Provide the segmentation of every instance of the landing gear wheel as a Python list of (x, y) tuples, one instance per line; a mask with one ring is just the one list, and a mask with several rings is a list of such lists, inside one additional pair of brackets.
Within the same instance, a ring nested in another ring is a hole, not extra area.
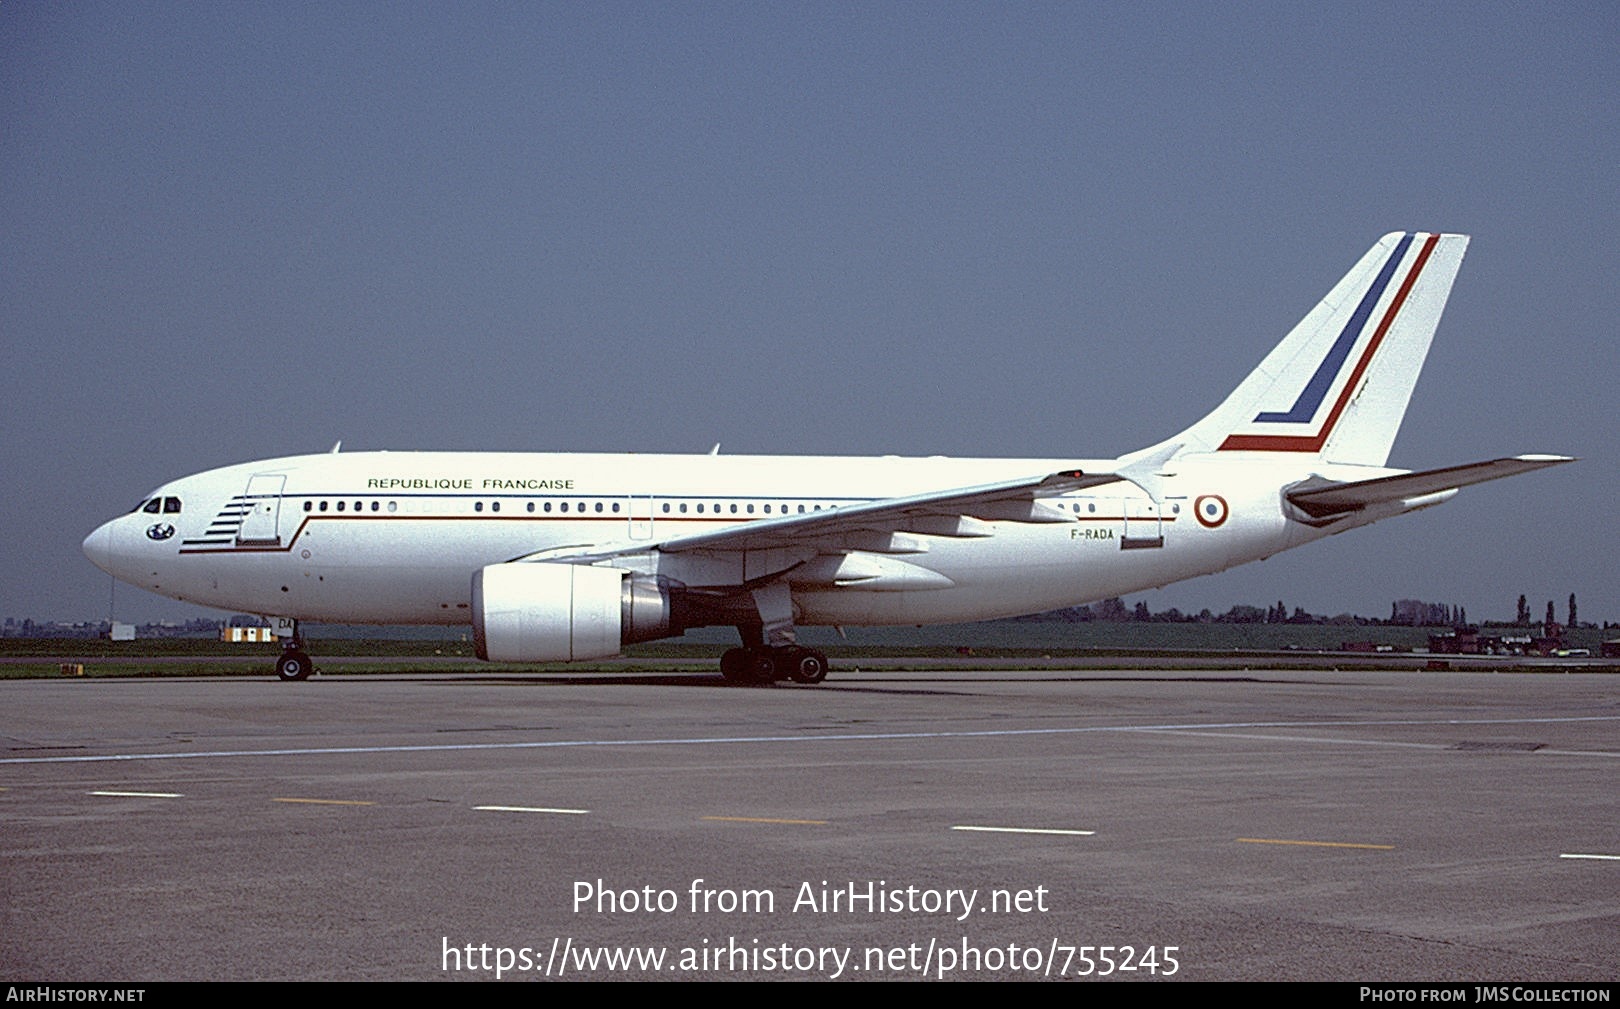
[(747, 650), (740, 648), (734, 648), (726, 651), (722, 656), (720, 662), (720, 669), (723, 677), (730, 683), (745, 683), (751, 680), (752, 656)]
[(751, 671), (753, 682), (764, 685), (772, 684), (778, 677), (778, 666), (775, 656), (769, 651), (757, 651), (752, 653)]
[(276, 663), (276, 673), (282, 681), (299, 681), (306, 680), (314, 670), (309, 656), (301, 650), (295, 649), (288, 649), (281, 654)]
[(790, 669), (791, 678), (797, 683), (813, 685), (824, 681), (828, 672), (827, 659), (818, 649), (798, 650), (792, 658)]

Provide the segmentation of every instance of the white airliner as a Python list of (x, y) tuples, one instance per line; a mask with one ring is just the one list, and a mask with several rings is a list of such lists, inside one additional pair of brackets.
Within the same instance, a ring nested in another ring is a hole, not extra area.
[(1441, 503), (1463, 486), (1569, 461), (1563, 456), (1523, 455), (1417, 473), (1384, 466), (1468, 241), (1463, 235), (1395, 232), (1381, 239), (1218, 408), (1179, 435), (1119, 459), (1011, 459), (786, 457), (780, 456), (333, 452), (234, 465), (175, 480), (89, 535), (82, 548), (95, 564), (123, 581), (168, 597), (269, 616), (285, 641), (277, 675), (295, 681), (311, 673), (297, 621), (472, 625), (479, 657), (508, 663), (577, 660), (617, 655), (624, 646), (711, 625), (737, 626), (743, 642), (719, 663), (729, 680), (820, 682), (828, 670), (825, 654), (796, 644), (796, 627), (810, 625), (909, 625), (984, 620), (1088, 603), (1219, 571), (1373, 521)]

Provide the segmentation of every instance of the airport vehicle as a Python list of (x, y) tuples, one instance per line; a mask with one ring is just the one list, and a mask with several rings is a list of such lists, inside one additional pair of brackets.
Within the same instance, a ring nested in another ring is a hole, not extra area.
[(249, 462), (185, 477), (151, 491), (130, 513), (103, 524), (83, 542), (88, 558), (121, 580), (167, 596), (271, 617), (285, 643), (276, 670), (284, 680), (304, 679), (312, 669), (297, 622), (471, 624), (480, 658), (514, 663), (591, 659), (700, 626), (736, 626), (743, 641), (720, 660), (729, 680), (820, 682), (828, 672), (825, 654), (797, 643), (798, 626), (927, 624), (984, 620), (1082, 604), (1222, 570), (1377, 520), (1441, 503), (1463, 486), (1570, 461), (1562, 456), (1524, 455), (1414, 473), (1384, 466), (1469, 240), (1460, 234), (1393, 233), (1379, 240), (1217, 409), (1170, 439), (1117, 459), (858, 458), (702, 455), (338, 452)]

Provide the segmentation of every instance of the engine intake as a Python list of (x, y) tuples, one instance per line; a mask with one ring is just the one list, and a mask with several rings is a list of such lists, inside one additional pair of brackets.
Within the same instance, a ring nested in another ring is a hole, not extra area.
[(682, 617), (684, 594), (680, 584), (615, 568), (559, 563), (509, 563), (486, 566), (474, 574), (472, 584), (472, 613), (477, 657), (492, 661), (529, 662), (577, 660), (616, 656), (626, 644), (676, 635), (687, 629)]

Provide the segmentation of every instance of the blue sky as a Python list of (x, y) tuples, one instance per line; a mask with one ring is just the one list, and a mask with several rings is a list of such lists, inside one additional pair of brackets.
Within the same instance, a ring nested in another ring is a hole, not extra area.
[[(1113, 456), (1169, 435), (1214, 406), (1380, 234), (1405, 228), (1463, 231), (1475, 236), (1390, 463), (1418, 469), (1534, 450), (1582, 456), (1580, 464), (1470, 489), (1446, 506), (1143, 597), (1156, 609), (1286, 601), (1315, 612), (1384, 614), (1395, 597), (1461, 603), (1476, 620), (1577, 593), (1585, 619), (1620, 619), (1615, 422), (1620, 58), (1620, 9), (1610, 5), (1172, 5), (348, 4), (5, 3), (0, 13), (0, 332), (4, 333), (6, 535), (0, 539), (0, 616), (94, 620), (108, 615), (109, 581), (78, 552), (84, 534), (165, 480), (214, 465), (330, 448), (695, 451), (1077, 457)], [(112, 598), (120, 620), (186, 616), (200, 611), (122, 586)]]

